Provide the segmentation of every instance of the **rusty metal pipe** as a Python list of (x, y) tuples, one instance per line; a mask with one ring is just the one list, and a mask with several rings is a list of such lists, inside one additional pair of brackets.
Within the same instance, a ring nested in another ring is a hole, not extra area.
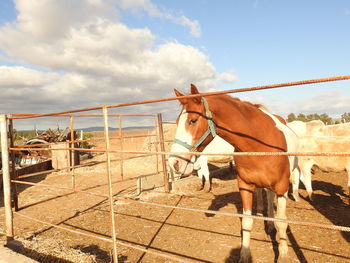
[[(251, 87), (249, 88), (234, 89), (223, 91), (203, 93), (191, 95), (186, 95), (181, 98), (191, 98), (203, 96), (212, 96), (233, 93), (245, 92), (252, 91), (278, 88), (292, 86), (306, 85), (318, 83), (335, 81), (346, 80), (350, 80), (350, 75), (345, 75), (343, 76), (331, 77), (299, 81), (283, 83), (267, 85)], [(176, 100), (179, 98), (177, 97), (168, 97), (168, 98), (148, 100), (126, 103), (122, 103), (114, 105), (109, 105), (94, 107), (73, 110), (67, 111), (59, 112), (44, 114), (35, 114), (30, 116), (16, 117), (10, 117), (16, 119), (21, 118), (21, 119), (38, 117), (55, 116), (64, 114), (80, 112), (87, 111), (98, 110), (104, 108), (115, 108), (129, 106), (161, 102)]]

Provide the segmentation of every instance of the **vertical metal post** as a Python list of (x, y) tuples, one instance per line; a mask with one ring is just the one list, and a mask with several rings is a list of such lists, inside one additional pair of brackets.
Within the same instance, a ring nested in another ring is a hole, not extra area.
[[(119, 132), (120, 146), (120, 150), (123, 151), (123, 140), (122, 135), (123, 137), (122, 130), (122, 118), (120, 115), (118, 121)], [(123, 181), (123, 159), (124, 157), (122, 151), (120, 154), (120, 168), (121, 178)]]
[(110, 166), (111, 168), (111, 159), (109, 150), (110, 150), (109, 130), (108, 121), (108, 111), (106, 106), (103, 107), (104, 123), (105, 147), (106, 149), (106, 161), (107, 177), (108, 181), (109, 197), (110, 208), (111, 222), (112, 227), (111, 231), (112, 231), (113, 252), (114, 262), (117, 263), (118, 261), (118, 257), (116, 239), (116, 226), (114, 209), (113, 194), (112, 184), (111, 171)]
[(10, 183), (9, 160), (9, 152), (8, 145), (7, 128), (7, 124), (6, 126), (7, 120), (6, 115), (0, 115), (0, 119), (1, 141), (1, 147), (2, 163), (3, 183), (4, 197), (5, 215), (5, 219), (6, 233), (7, 241), (13, 240), (13, 220), (11, 206), (11, 187)]
[[(12, 183), (11, 185), (12, 189), (12, 193), (13, 203), (15, 211), (17, 211), (19, 210), (18, 203), (18, 196), (17, 185), (16, 183)], [(10, 152), (11, 160), (11, 179), (17, 180), (17, 176), (15, 158), (15, 152), (13, 151)], [(13, 123), (13, 119), (9, 119), (9, 131), (10, 147), (14, 147), (14, 140), (13, 136), (14, 132)]]
[[(163, 154), (161, 155), (162, 163), (162, 167), (164, 179), (164, 184), (165, 192), (167, 192), (167, 194), (170, 190), (169, 187), (169, 180), (167, 170), (166, 160), (166, 156)], [(161, 114), (157, 114), (157, 118), (159, 134), (160, 144), (160, 148), (162, 152), (165, 152), (164, 137), (162, 121), (162, 116)]]
[[(156, 152), (158, 152), (158, 142), (160, 142), (159, 134), (159, 130), (157, 122), (157, 118), (155, 118), (155, 123), (156, 141), (154, 143)], [(157, 153), (156, 155), (156, 170), (158, 175), (159, 172), (159, 157)], [(148, 140), (151, 142), (152, 142), (152, 140)], [(150, 148), (151, 150), (151, 146), (152, 146), (151, 144)]]
[(137, 195), (140, 195), (142, 192), (142, 178), (138, 177), (137, 180)]
[[(75, 152), (76, 151), (72, 150), (70, 152), (70, 159), (71, 161), (70, 163), (71, 169), (70, 168), (71, 173), (72, 187), (74, 190), (76, 186), (75, 179)], [(72, 115), (70, 118), (70, 139), (71, 143), (70, 144), (70, 148), (75, 148), (74, 145), (75, 145), (74, 126), (74, 118)]]

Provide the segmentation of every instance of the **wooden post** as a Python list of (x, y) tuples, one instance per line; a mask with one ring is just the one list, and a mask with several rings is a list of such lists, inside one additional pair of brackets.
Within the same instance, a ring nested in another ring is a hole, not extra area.
[[(12, 194), (13, 204), (15, 211), (18, 211), (19, 210), (18, 203), (18, 196), (17, 185), (16, 183), (12, 183), (11, 185), (12, 189)], [(11, 179), (17, 180), (17, 174), (15, 160), (15, 152), (13, 151), (10, 152), (11, 160)], [(9, 119), (9, 130), (10, 146), (11, 148), (14, 147), (14, 142), (13, 133), (14, 135), (13, 120), (11, 119)]]
[(10, 183), (9, 160), (9, 150), (8, 146), (7, 127), (7, 120), (6, 115), (0, 115), (1, 145), (2, 164), (3, 180), (4, 203), (5, 209), (5, 222), (7, 242), (12, 241), (14, 236), (13, 225), (13, 217), (11, 207), (11, 187)]
[[(75, 180), (75, 151), (71, 149), (69, 157), (71, 169), (70, 168), (71, 174), (72, 187), (75, 191), (75, 185), (76, 187)], [(71, 143), (69, 144), (70, 146), (70, 148), (74, 148), (75, 142), (74, 144), (75, 139), (74, 132), (74, 118), (72, 115), (70, 118), (70, 139)]]
[(110, 209), (112, 238), (113, 246), (113, 254), (114, 262), (117, 263), (118, 261), (118, 257), (116, 239), (116, 226), (114, 209), (113, 192), (112, 186), (111, 169), (110, 170), (111, 164), (111, 159), (109, 150), (110, 150), (109, 130), (108, 121), (108, 111), (106, 106), (103, 106), (104, 124), (105, 145), (106, 151), (106, 165), (108, 184)]
[[(123, 151), (123, 140), (122, 135), (123, 137), (122, 130), (122, 118), (123, 117), (119, 116), (118, 127), (119, 125), (119, 130), (120, 146), (120, 150)], [(123, 181), (123, 156), (124, 158), (122, 151), (120, 154), (120, 168), (121, 178)]]
[[(157, 114), (157, 118), (159, 134), (160, 144), (160, 148), (162, 152), (165, 152), (164, 137), (162, 121), (162, 116), (161, 114)], [(162, 165), (164, 180), (164, 188), (167, 193), (170, 191), (169, 186), (169, 182), (167, 170), (166, 157), (163, 153), (161, 156), (162, 161)]]

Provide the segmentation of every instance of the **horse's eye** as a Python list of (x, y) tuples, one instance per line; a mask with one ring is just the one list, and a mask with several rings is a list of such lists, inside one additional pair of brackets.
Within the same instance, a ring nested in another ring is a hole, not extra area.
[(190, 120), (189, 124), (192, 125), (194, 125), (197, 121), (199, 119), (193, 119), (191, 120)]

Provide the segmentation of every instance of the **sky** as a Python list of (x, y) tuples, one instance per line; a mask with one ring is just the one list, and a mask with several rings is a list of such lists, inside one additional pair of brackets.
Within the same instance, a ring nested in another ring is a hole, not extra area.
[[(46, 113), (159, 98), (172, 97), (174, 88), (188, 94), (191, 82), (202, 92), (240, 88), (350, 74), (350, 1), (304, 0), (285, 1), (277, 0), (190, 0), (163, 1), (155, 0), (0, 0), (0, 114), (25, 113)], [(333, 117), (338, 117), (345, 112), (350, 112), (350, 80), (336, 82), (235, 94), (240, 99), (263, 104), (273, 112), (286, 118), (289, 113), (326, 113)], [(163, 120), (174, 121), (180, 109), (177, 102), (168, 102), (115, 109), (110, 113), (163, 113)], [(15, 125), (19, 129), (36, 127), (45, 128), (67, 120), (63, 118), (42, 118), (27, 120), (16, 120)], [(154, 121), (146, 118), (126, 118), (124, 126), (141, 126)], [(102, 126), (103, 119), (85, 119), (77, 121), (77, 126)]]

